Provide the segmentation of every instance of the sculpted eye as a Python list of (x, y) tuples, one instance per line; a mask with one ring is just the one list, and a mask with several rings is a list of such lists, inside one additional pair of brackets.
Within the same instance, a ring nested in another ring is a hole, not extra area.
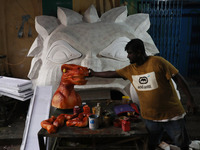
[(99, 53), (100, 56), (101, 54), (101, 56), (117, 60), (122, 61), (126, 61), (128, 60), (127, 55), (127, 51), (126, 53), (125, 48), (126, 44), (131, 40), (126, 37), (121, 37), (115, 40), (108, 46)]
[(59, 40), (52, 44), (52, 47), (51, 45), (50, 50), (47, 55), (47, 59), (48, 59), (56, 63), (64, 63), (70, 61), (70, 60), (78, 58), (82, 56), (82, 54), (73, 48), (65, 41)]

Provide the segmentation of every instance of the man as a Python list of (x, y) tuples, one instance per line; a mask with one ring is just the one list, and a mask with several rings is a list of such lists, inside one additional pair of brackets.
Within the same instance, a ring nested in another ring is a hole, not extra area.
[(161, 138), (164, 131), (166, 131), (175, 144), (183, 150), (188, 150), (190, 142), (185, 126), (184, 117), (186, 113), (177, 95), (171, 79), (173, 79), (176, 83), (183, 91), (186, 95), (188, 99), (187, 102), (187, 107), (188, 111), (194, 112), (195, 108), (196, 107), (192, 96), (186, 83), (183, 78), (178, 71), (173, 65), (163, 58), (158, 56), (147, 56), (145, 52), (144, 43), (139, 39), (134, 39), (127, 43), (125, 49), (128, 54), (127, 56), (130, 61), (130, 65), (118, 70), (114, 71), (96, 72), (91, 69), (89, 70), (91, 71), (90, 76), (110, 78), (122, 78), (130, 80), (137, 92), (139, 99), (140, 105), (141, 115), (145, 122), (150, 137), (149, 140), (149, 150), (155, 150), (160, 143)]

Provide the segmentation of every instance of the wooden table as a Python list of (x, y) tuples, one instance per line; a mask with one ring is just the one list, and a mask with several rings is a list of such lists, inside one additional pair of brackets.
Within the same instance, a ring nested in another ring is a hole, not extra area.
[[(54, 148), (59, 149), (100, 149), (100, 150), (104, 149), (108, 150), (109, 149), (133, 149), (133, 147), (138, 150), (142, 149), (146, 150), (147, 148), (148, 138), (148, 134), (144, 124), (141, 120), (140, 122), (135, 123), (131, 123), (131, 131), (125, 132), (120, 128), (116, 127), (112, 125), (108, 127), (103, 127), (103, 126), (96, 130), (92, 130), (87, 127), (82, 128), (74, 127), (69, 127), (65, 126), (60, 128), (57, 132), (53, 134), (49, 134), (45, 129), (41, 129), (38, 133), (38, 138), (40, 149), (41, 150), (46, 150), (46, 145), (44, 139), (44, 137), (50, 137), (56, 139), (54, 144)], [(72, 146), (66, 145), (67, 141), (72, 141), (75, 143), (79, 143), (75, 146)], [(108, 103), (106, 102), (104, 103), (103, 104), (101, 100), (101, 104), (105, 109)], [(116, 102), (112, 102), (112, 104), (108, 104), (112, 107), (117, 104)], [(65, 141), (65, 144), (63, 144), (63, 141)], [(58, 143), (60, 142), (61, 144)], [(89, 104), (87, 103), (90, 106)]]

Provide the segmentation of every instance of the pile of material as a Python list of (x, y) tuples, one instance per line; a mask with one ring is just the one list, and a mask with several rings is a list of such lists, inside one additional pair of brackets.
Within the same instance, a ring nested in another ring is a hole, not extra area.
[(10, 97), (18, 100), (23, 101), (27, 100), (31, 98), (33, 94), (32, 86), (32, 82), (29, 80), (22, 79), (16, 78), (7, 77), (3, 76), (0, 76), (0, 95), (2, 95)]

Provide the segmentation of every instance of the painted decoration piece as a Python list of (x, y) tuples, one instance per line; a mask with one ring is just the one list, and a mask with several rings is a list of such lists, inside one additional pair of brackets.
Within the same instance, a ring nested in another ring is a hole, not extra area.
[[(139, 38), (143, 40), (145, 45), (147, 55), (153, 55), (159, 52), (149, 34), (147, 32), (150, 26), (149, 15), (142, 13), (127, 16), (127, 7), (125, 6), (114, 8), (106, 12), (99, 17), (95, 8), (93, 5), (86, 10), (83, 16), (72, 10), (66, 8), (58, 7), (57, 12), (58, 18), (47, 16), (37, 16), (35, 19), (35, 27), (38, 33), (38, 36), (33, 43), (29, 51), (28, 56), (33, 57), (28, 77), (32, 80), (34, 86), (46, 85), (52, 85), (54, 92), (58, 88), (62, 74), (60, 68), (62, 64), (74, 64), (93, 69), (95, 71), (103, 71), (119, 69), (129, 64), (127, 57), (127, 54), (124, 49), (127, 42), (134, 38)], [(122, 79), (104, 79), (92, 77), (93, 78), (88, 78), (87, 84), (80, 86), (76, 84), (75, 89), (79, 91), (87, 91), (93, 89), (114, 89), (121, 92), (125, 95), (128, 95), (130, 87), (130, 82)]]
[(85, 80), (85, 77), (89, 75), (89, 73), (88, 68), (72, 64), (65, 64), (61, 66), (61, 69), (63, 73), (62, 75), (60, 84), (58, 88), (54, 94), (52, 100), (52, 106), (53, 106), (60, 109), (73, 109), (75, 105), (76, 106), (81, 106), (82, 103), (80, 95), (74, 90), (74, 85), (82, 85), (86, 84), (87, 80)]

